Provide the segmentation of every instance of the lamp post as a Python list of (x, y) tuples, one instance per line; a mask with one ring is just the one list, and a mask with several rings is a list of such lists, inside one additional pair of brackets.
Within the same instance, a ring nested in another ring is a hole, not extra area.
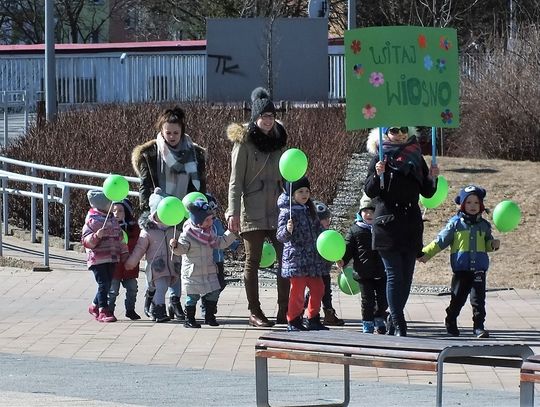
[(55, 62), (55, 48), (54, 25), (54, 0), (45, 0), (45, 96), (46, 118), (47, 121), (54, 121), (57, 113), (56, 77)]

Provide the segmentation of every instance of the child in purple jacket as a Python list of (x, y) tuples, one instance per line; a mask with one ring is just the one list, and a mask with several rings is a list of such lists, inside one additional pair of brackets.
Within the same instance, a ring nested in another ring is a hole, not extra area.
[[(286, 182), (285, 191), (278, 199), (279, 215), (278, 220), (277, 239), (284, 243), (281, 273), (283, 277), (290, 279), (290, 291), (287, 314), (288, 326), (288, 331), (321, 330), (328, 330), (321, 322), (319, 313), (324, 290), (324, 284), (322, 276), (329, 273), (316, 249), (316, 241), (318, 236), (323, 230), (310, 195), (310, 183), (305, 176), (294, 182)], [(307, 286), (311, 292), (306, 313), (308, 319), (306, 327), (303, 323), (304, 301), (304, 293)]]

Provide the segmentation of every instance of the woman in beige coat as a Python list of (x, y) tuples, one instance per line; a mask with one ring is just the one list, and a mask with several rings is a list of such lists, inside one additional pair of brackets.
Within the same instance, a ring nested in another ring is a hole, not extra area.
[(251, 95), (252, 102), (251, 121), (244, 125), (233, 123), (227, 129), (227, 137), (234, 143), (232, 153), (232, 166), (229, 185), (228, 206), (226, 214), (229, 229), (234, 232), (239, 232), (244, 242), (246, 257), (244, 268), (244, 283), (250, 312), (249, 323), (256, 327), (270, 327), (274, 324), (269, 321), (261, 309), (259, 298), (258, 271), (265, 239), (270, 239), (276, 250), (279, 267), (277, 275), (278, 303), (277, 323), (287, 323), (286, 316), (289, 292), (289, 281), (280, 276), (282, 245), (276, 238), (278, 213), (277, 200), (282, 190), (282, 180), (279, 169), (279, 159), (286, 148), (287, 134), (282, 124), (276, 120), (276, 109), (266, 90), (262, 88), (256, 88)]

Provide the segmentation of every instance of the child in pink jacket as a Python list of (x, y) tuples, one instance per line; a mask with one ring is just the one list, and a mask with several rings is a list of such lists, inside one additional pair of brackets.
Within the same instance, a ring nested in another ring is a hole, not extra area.
[(114, 271), (117, 263), (128, 256), (128, 247), (123, 241), (123, 234), (119, 224), (113, 215), (109, 213), (111, 202), (102, 191), (90, 190), (87, 195), (91, 207), (87, 214), (82, 232), (81, 241), (86, 250), (88, 268), (93, 272), (98, 287), (96, 295), (88, 310), (98, 322), (113, 322), (117, 320), (108, 307), (108, 296)]
[(159, 203), (164, 197), (161, 192), (161, 188), (155, 188), (149, 199), (150, 213), (146, 212), (142, 214), (139, 220), (141, 231), (138, 241), (125, 264), (126, 269), (133, 269), (141, 259), (146, 255), (146, 278), (149, 286), (155, 289), (150, 311), (153, 320), (159, 323), (171, 320), (166, 311), (165, 298), (168, 287), (174, 284), (180, 278), (181, 264), (181, 257), (173, 254), (169, 245), (169, 241), (176, 238), (174, 235), (174, 227), (168, 226), (161, 222), (157, 213), (157, 208)]

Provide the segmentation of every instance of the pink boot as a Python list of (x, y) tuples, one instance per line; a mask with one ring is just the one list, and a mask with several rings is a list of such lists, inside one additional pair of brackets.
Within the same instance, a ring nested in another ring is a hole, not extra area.
[(99, 316), (99, 310), (97, 305), (92, 303), (88, 308), (88, 312), (97, 320)]
[(100, 322), (105, 322), (107, 323), (112, 322), (116, 322), (117, 320), (113, 313), (108, 310), (110, 309), (106, 308), (100, 308), (99, 310), (99, 314), (97, 320)]

